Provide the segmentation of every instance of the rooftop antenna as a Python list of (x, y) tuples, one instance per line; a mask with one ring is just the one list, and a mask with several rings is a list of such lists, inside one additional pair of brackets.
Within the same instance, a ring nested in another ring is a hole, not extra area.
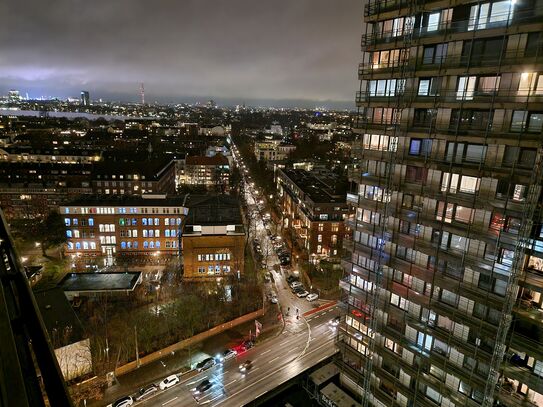
[(145, 104), (144, 93), (144, 83), (141, 83), (140, 87), (141, 99), (141, 104), (143, 105)]

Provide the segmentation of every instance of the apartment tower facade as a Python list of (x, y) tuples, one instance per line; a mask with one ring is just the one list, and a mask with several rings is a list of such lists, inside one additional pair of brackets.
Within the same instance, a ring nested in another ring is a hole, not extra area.
[(345, 314), (338, 332), (342, 384), (366, 406), (543, 406), (543, 236), (541, 210), (543, 135), (543, 0), (496, 0), (492, 1), (370, 0), (364, 7), (365, 33), (362, 37), (363, 58), (359, 70), (357, 141), (353, 144), (348, 201), (356, 211), (345, 223), (353, 230), (353, 239), (345, 242), (344, 275), (340, 302)]

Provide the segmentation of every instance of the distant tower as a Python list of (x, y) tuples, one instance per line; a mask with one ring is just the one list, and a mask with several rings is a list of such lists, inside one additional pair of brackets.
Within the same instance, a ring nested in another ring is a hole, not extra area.
[(81, 105), (84, 106), (89, 106), (90, 104), (90, 96), (88, 91), (81, 91)]
[(141, 83), (140, 89), (141, 97), (141, 104), (143, 105), (145, 104), (144, 91), (144, 83)]

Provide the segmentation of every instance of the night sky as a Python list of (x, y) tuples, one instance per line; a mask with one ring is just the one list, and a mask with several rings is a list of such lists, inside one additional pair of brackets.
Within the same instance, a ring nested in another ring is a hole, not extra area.
[(327, 104), (331, 107), (354, 106), (354, 94), (357, 88), (357, 65), (360, 59), (360, 37), (362, 26), (362, 0), (185, 0), (0, 0), (0, 95), (13, 88), (34, 97), (44, 96), (77, 97), (82, 89), (90, 90), (92, 99), (135, 101), (139, 100), (139, 82), (145, 82), (146, 101), (175, 102), (205, 101), (211, 97), (223, 104), (237, 103), (286, 105), (301, 104)]

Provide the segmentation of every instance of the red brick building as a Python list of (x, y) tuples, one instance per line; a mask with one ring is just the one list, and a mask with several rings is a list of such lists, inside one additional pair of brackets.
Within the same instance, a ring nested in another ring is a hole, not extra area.
[(338, 177), (328, 172), (309, 172), (304, 170), (290, 169), (279, 169), (277, 173), (277, 185), (281, 202), (280, 203), (283, 215), (283, 227), (292, 232), (299, 246), (306, 250), (309, 256), (316, 258), (337, 257), (341, 256), (341, 250), (343, 239), (348, 238), (350, 233), (343, 222), (349, 214), (349, 207), (346, 202), (346, 188)]

